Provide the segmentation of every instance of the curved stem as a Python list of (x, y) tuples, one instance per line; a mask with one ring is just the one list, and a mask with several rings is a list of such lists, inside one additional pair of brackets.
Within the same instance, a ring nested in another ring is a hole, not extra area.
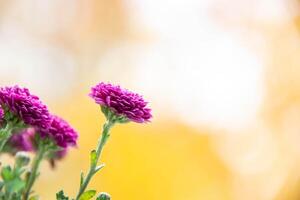
[(46, 151), (45, 147), (42, 145), (40, 145), (39, 151), (38, 151), (36, 156), (33, 161), (30, 175), (26, 184), (26, 186), (24, 194), (24, 200), (28, 200), (29, 198), (30, 193), (33, 185), (37, 177), (39, 167), (42, 160)]
[(86, 177), (80, 186), (78, 193), (76, 197), (76, 200), (79, 200), (80, 196), (84, 193), (86, 189), (94, 174), (99, 170), (95, 169), (97, 168), (97, 164), (98, 162), (104, 147), (110, 135), (109, 136), (109, 132), (111, 128), (114, 124), (115, 123), (109, 120), (104, 124), (103, 129), (103, 130), (101, 138), (99, 140), (96, 151), (96, 162), (92, 163), (90, 167), (89, 171)]
[(7, 123), (4, 129), (0, 130), (0, 138), (1, 136), (0, 143), (0, 155), (1, 153), (2, 152), (5, 145), (9, 139), (12, 133), (12, 128), (13, 128), (11, 124), (9, 123)]

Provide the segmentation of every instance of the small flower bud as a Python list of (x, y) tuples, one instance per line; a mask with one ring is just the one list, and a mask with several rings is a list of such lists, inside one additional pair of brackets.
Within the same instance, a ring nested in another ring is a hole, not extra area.
[(104, 192), (100, 193), (100, 194), (97, 199), (98, 200), (110, 200), (111, 198), (109, 194)]
[(23, 167), (29, 164), (30, 160), (30, 159), (29, 155), (25, 152), (18, 152), (16, 155), (16, 165), (19, 167)]

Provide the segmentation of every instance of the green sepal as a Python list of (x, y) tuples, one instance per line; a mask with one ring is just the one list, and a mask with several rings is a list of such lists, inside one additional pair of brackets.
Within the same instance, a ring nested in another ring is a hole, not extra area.
[(95, 190), (89, 190), (85, 192), (80, 196), (79, 200), (89, 200), (93, 198), (95, 196), (96, 192)]
[(119, 116), (116, 118), (116, 122), (120, 123), (121, 124), (129, 123), (131, 121), (125, 116)]
[(5, 112), (3, 113), (5, 113), (4, 117), (5, 121), (13, 121), (14, 118), (16, 118), (12, 112), (10, 112), (10, 109), (6, 106), (2, 105), (2, 109), (3, 108)]
[(101, 110), (102, 112), (105, 116), (107, 119), (109, 117), (109, 113), (110, 111), (108, 107), (106, 106), (101, 106)]

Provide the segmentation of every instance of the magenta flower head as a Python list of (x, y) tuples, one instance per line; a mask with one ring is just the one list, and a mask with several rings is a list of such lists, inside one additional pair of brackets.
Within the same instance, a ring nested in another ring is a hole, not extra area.
[[(116, 86), (111, 84), (107, 84), (102, 82), (91, 88), (91, 92), (89, 96), (94, 99), (97, 104), (101, 105), (103, 111), (106, 107), (112, 112), (118, 116), (123, 117), (130, 121), (133, 121), (138, 123), (142, 123), (149, 122), (152, 117), (151, 113), (151, 109), (147, 108), (147, 102), (145, 102), (142, 96), (122, 88), (120, 86)], [(105, 112), (104, 110), (104, 114), (106, 114)]]
[(78, 136), (77, 132), (70, 126), (68, 122), (67, 122), (61, 118), (53, 115), (52, 118), (52, 120), (49, 128), (48, 129), (44, 129), (39, 131), (42, 137), (48, 137), (54, 140), (58, 146), (65, 148), (68, 146), (75, 146)]
[(51, 119), (47, 108), (40, 100), (37, 96), (31, 94), (27, 88), (22, 88), (18, 86), (11, 87), (4, 87), (0, 88), (0, 103), (4, 110), (12, 114), (27, 125), (29, 125), (40, 128), (48, 128)]
[(20, 151), (24, 151), (28, 152), (31, 151), (35, 151), (36, 148), (34, 142), (35, 133), (35, 129), (31, 128), (26, 128), (28, 129), (24, 129), (19, 132), (12, 135), (9, 140), (7, 144), (7, 145), (10, 150), (8, 151), (16, 152)]

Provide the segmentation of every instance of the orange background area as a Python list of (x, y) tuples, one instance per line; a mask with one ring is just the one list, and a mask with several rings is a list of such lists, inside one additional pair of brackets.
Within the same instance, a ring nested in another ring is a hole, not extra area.
[[(89, 187), (101, 191), (105, 191), (110, 193), (114, 199), (175, 199), (230, 199), (230, 194), (228, 190), (229, 177), (229, 173), (214, 151), (209, 137), (194, 130), (186, 126), (172, 121), (160, 122), (154, 118), (153, 122), (145, 125), (135, 124), (123, 125), (119, 125), (113, 128), (110, 139), (104, 151), (102, 161), (107, 165), (94, 179)], [(95, 145), (101, 129), (104, 119), (100, 110), (88, 97), (84, 98), (79, 97), (75, 102), (71, 102), (59, 107), (66, 118), (77, 128), (80, 133), (80, 141), (77, 149), (70, 151), (68, 157), (64, 160), (57, 163), (57, 168), (53, 171), (49, 169), (49, 165), (43, 163), (42, 174), (36, 186), (36, 191), (40, 191), (42, 199), (51, 199), (54, 193), (62, 188), (70, 195), (74, 195), (79, 183), (79, 177), (81, 170), (88, 168), (90, 149)]]

